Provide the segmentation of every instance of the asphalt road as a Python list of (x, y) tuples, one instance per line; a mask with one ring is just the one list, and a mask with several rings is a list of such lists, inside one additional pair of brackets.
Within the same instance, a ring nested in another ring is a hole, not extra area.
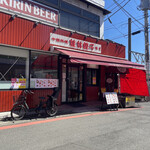
[(133, 109), (123, 109), (114, 112), (110, 111), (104, 112), (98, 112), (84, 113), (64, 116), (60, 116), (55, 118), (43, 119), (27, 121), (18, 122), (13, 125), (5, 123), (3, 129), (1, 124), (0, 131), (0, 149), (3, 150), (149, 150), (150, 148), (150, 102), (144, 102), (140, 104), (141, 108)]

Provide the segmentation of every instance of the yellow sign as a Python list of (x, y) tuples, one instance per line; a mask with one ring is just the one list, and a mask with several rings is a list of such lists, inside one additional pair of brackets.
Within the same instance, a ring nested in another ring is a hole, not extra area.
[(106, 88), (101, 88), (101, 92), (103, 93), (106, 92)]
[(133, 96), (127, 96), (126, 98), (126, 102), (135, 102), (135, 97)]
[(93, 85), (96, 85), (96, 77), (93, 77)]
[(130, 107), (135, 105), (135, 97), (133, 96), (127, 96), (125, 100), (126, 100), (126, 107)]
[(26, 88), (26, 79), (24, 78), (12, 78), (11, 81), (11, 85), (12, 89), (22, 89)]

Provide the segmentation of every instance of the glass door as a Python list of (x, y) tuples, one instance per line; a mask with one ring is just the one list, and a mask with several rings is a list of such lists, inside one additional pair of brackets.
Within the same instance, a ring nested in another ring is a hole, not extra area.
[(83, 100), (82, 87), (82, 68), (80, 67), (75, 67), (69, 66), (68, 69), (68, 91), (67, 89), (68, 93), (68, 102), (82, 101)]

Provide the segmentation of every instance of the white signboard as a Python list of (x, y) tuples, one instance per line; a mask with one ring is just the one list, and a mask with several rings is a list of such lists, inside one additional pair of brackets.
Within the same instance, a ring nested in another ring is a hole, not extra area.
[(32, 83), (33, 85), (34, 83), (33, 87), (34, 85), (34, 88), (53, 88), (58, 87), (58, 79), (31, 79)]
[(88, 2), (101, 7), (104, 8), (105, 3), (104, 0), (87, 0), (85, 1), (89, 1)]
[(58, 10), (56, 10), (50, 7), (48, 7), (45, 5), (38, 3), (34, 1), (28, 0), (0, 0), (0, 11), (5, 12), (7, 11), (9, 14), (9, 12), (13, 12), (15, 14), (24, 17), (22, 16), (26, 16), (28, 19), (32, 20), (32, 18), (37, 19), (43, 21), (50, 22), (48, 23), (58, 24), (58, 14), (59, 14)]
[(72, 38), (65, 36), (57, 34), (51, 33), (50, 36), (50, 44), (53, 45), (65, 47), (69, 48), (73, 48), (79, 50), (83, 52), (88, 52), (101, 53), (101, 50), (102, 48), (100, 44), (97, 44), (89, 42), (86, 41), (73, 38)]
[(104, 94), (106, 98), (107, 105), (115, 104), (119, 104), (118, 97), (116, 92), (105, 92)]

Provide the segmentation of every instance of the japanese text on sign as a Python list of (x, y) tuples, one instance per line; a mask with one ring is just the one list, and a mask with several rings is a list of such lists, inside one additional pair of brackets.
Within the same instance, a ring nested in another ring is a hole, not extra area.
[(116, 92), (105, 92), (104, 94), (106, 98), (107, 105), (115, 104), (119, 104), (118, 97)]
[(11, 88), (14, 89), (22, 89), (26, 88), (26, 79), (18, 78), (12, 78), (11, 81)]
[(58, 79), (31, 79), (31, 81), (33, 85), (34, 88), (53, 88), (58, 87)]
[(77, 39), (64, 36), (52, 33), (50, 35), (50, 44), (60, 46), (71, 48), (73, 48), (84, 51), (99, 53), (101, 53), (101, 45), (99, 44), (97, 44), (81, 40), (79, 40)]

